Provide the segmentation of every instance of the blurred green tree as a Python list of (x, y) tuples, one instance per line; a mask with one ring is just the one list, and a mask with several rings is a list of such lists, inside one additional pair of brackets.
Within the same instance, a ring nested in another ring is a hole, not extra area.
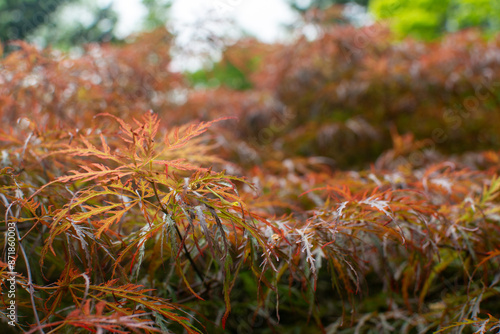
[(214, 63), (210, 69), (201, 69), (194, 72), (189, 72), (185, 74), (192, 85), (204, 88), (215, 88), (221, 86), (236, 90), (244, 90), (251, 89), (252, 85), (244, 73), (230, 62), (226, 61), (223, 61)]
[(77, 45), (90, 42), (99, 42), (115, 40), (114, 30), (118, 19), (117, 15), (111, 7), (112, 3), (102, 7), (94, 0), (0, 0), (0, 39), (2, 43), (14, 40), (25, 40), (34, 41), (41, 46), (53, 46), (64, 49)]
[(25, 39), (26, 37), (40, 26), (46, 24), (50, 21), (51, 17), (56, 10), (61, 6), (73, 1), (75, 0), (47, 0), (43, 1), (33, 0), (0, 0), (0, 41), (5, 42), (11, 40)]
[(116, 42), (121, 39), (115, 35), (115, 28), (118, 21), (118, 15), (112, 8), (112, 3), (102, 7), (94, 0), (70, 0), (72, 3), (61, 6), (48, 22), (40, 27), (29, 36), (29, 39), (44, 47), (50, 45), (57, 48), (64, 49), (92, 42), (108, 42), (112, 41)]
[(310, 9), (315, 8), (324, 9), (332, 5), (339, 4), (345, 4), (354, 3), (363, 6), (367, 6), (369, 1), (370, 0), (288, 0), (291, 6), (296, 10), (300, 12), (304, 12)]
[(438, 37), (445, 32), (451, 32), (470, 27), (476, 26), (481, 28), (487, 32), (496, 32), (500, 27), (500, 1), (480, 0), (443, 0), (439, 1), (429, 0), (416, 0), (412, 1), (396, 0), (371, 0), (368, 7), (377, 19), (390, 19), (392, 28), (401, 38), (410, 35), (417, 38), (429, 40)]
[(168, 19), (169, 10), (172, 4), (172, 0), (142, 0), (142, 4), (146, 7), (147, 11), (146, 17), (144, 21), (144, 28), (149, 29), (153, 29), (159, 26), (165, 25)]
[[(62, 49), (66, 49), (86, 43), (93, 42), (119, 42), (123, 36), (116, 36), (116, 26), (118, 22), (118, 14), (112, 9), (113, 1), (104, 6), (96, 0), (0, 0), (0, 42), (5, 43), (12, 40), (28, 40), (44, 47), (49, 45)], [(146, 14), (142, 23), (137, 29), (152, 29), (164, 25), (167, 21), (172, 0), (142, 0), (142, 4), (146, 9)]]

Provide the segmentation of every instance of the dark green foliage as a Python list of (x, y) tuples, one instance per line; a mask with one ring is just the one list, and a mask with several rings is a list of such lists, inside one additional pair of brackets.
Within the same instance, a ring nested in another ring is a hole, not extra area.
[(220, 62), (214, 64), (212, 69), (206, 70), (205, 68), (192, 73), (187, 73), (186, 75), (192, 85), (196, 87), (213, 88), (219, 87), (221, 86), (236, 90), (246, 90), (252, 88), (252, 84), (239, 69), (229, 62)]
[(353, 3), (364, 6), (368, 5), (369, 0), (287, 0), (294, 9), (300, 12), (304, 12), (310, 9), (318, 8), (319, 9), (324, 9), (330, 6), (337, 4), (346, 4)]
[(32, 0), (2, 0), (0, 3), (0, 41), (5, 42), (11, 40), (25, 39), (27, 36), (41, 25), (47, 24), (50, 20), (53, 13), (62, 5), (72, 2), (73, 0), (48, 0), (44, 1)]
[[(14, 40), (24, 40), (28, 38), (36, 38), (39, 43), (65, 49), (73, 46), (91, 42), (102, 42), (117, 41), (113, 31), (117, 21), (116, 13), (111, 9), (111, 5), (102, 8), (84, 1), (68, 0), (60, 0), (34, 1), (30, 0), (14, 1), (0, 1), (0, 14), (2, 18), (0, 22), (0, 39), (3, 43)], [(83, 23), (78, 21), (62, 24), (60, 20), (61, 10), (68, 10), (72, 6), (77, 10), (87, 11), (91, 16), (92, 21)], [(7, 51), (13, 48), (9, 45)]]

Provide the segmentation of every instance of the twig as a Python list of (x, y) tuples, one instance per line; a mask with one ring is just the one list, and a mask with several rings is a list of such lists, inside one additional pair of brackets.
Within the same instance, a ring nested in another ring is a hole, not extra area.
[[(23, 256), (25, 263), (27, 272), (28, 280), (28, 284), (31, 303), (33, 310), (34, 315), (40, 334), (45, 334), (41, 326), (40, 320), (38, 316), (35, 302), (34, 297), (34, 291), (30, 265), (29, 262), (28, 257), (21, 242), (20, 234), (17, 225), (17, 221), (15, 224), (15, 229), (19, 247)], [(7, 208), (5, 215), (5, 222), (7, 225), (9, 213), (10, 211), (11, 216), (15, 218), (19, 217), (19, 207), (15, 217), (12, 213), (11, 208), (15, 202), (9, 204), (7, 199), (2, 193), (2, 198)]]
[[(206, 291), (210, 290), (210, 286), (205, 282), (205, 279), (203, 275), (196, 265), (193, 259), (190, 254), (185, 242), (184, 243), (184, 238), (181, 233), (176, 224), (174, 224), (174, 227), (181, 242), (187, 258), (194, 270), (197, 275), (203, 283), (206, 289)], [(156, 185), (154, 181), (150, 181), (151, 185), (152, 184), (156, 199), (157, 199), (160, 206), (161, 211), (165, 214), (169, 216), (171, 216), (170, 215), (168, 211), (163, 205), (159, 197), (157, 190)]]

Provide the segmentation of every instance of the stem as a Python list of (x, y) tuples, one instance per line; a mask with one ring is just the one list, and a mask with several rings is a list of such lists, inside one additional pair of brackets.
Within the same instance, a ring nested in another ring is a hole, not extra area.
[[(30, 299), (38, 329), (41, 334), (44, 334), (37, 311), (34, 296), (33, 279), (32, 281), (31, 268), (29, 262), (28, 257), (21, 243), (21, 239), (18, 227), (17, 226), (17, 221), (15, 221), (15, 229), (19, 247), (23, 256), (25, 263), (27, 272), (28, 280), (28, 285), (27, 283), (29, 289)], [(7, 206), (7, 209), (5, 215), (5, 221), (7, 225), (9, 212), (13, 218), (18, 218), (20, 211), (19, 206), (15, 216), (12, 214), (11, 207), (15, 202), (8, 204), (8, 201), (6, 197), (2, 195), (2, 199)]]
[[(203, 275), (196, 265), (193, 259), (190, 254), (183, 237), (177, 225), (174, 225), (176, 231), (182, 245), (187, 258), (193, 268), (195, 272), (199, 278), (203, 283), (207, 291), (210, 289), (210, 288), (205, 281), (205, 279)], [(150, 181), (151, 185), (152, 184), (155, 195), (156, 198), (160, 206), (161, 211), (166, 215), (170, 215), (168, 211), (163, 205), (159, 197), (157, 190), (156, 185), (154, 181)]]
[(208, 291), (209, 287), (206, 284), (204, 276), (200, 272), (191, 256), (184, 241), (184, 238), (181, 233), (177, 226), (178, 225), (174, 225), (175, 228), (178, 236), (182, 244), (186, 255), (190, 263), (195, 271), (197, 275), (201, 280), (207, 289)]

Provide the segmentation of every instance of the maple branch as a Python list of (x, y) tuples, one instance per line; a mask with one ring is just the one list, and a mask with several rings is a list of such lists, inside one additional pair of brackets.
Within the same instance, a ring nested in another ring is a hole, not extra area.
[[(197, 275), (203, 283), (206, 289), (206, 291), (210, 291), (210, 286), (206, 284), (204, 275), (201, 272), (196, 265), (188, 250), (185, 241), (184, 243), (184, 238), (181, 233), (176, 224), (174, 224), (174, 227), (181, 242), (187, 258)], [(170, 215), (167, 209), (163, 205), (159, 197), (156, 186), (155, 182), (150, 180), (149, 182), (151, 183), (155, 194), (156, 199), (157, 199), (160, 206), (161, 211), (166, 215)]]

